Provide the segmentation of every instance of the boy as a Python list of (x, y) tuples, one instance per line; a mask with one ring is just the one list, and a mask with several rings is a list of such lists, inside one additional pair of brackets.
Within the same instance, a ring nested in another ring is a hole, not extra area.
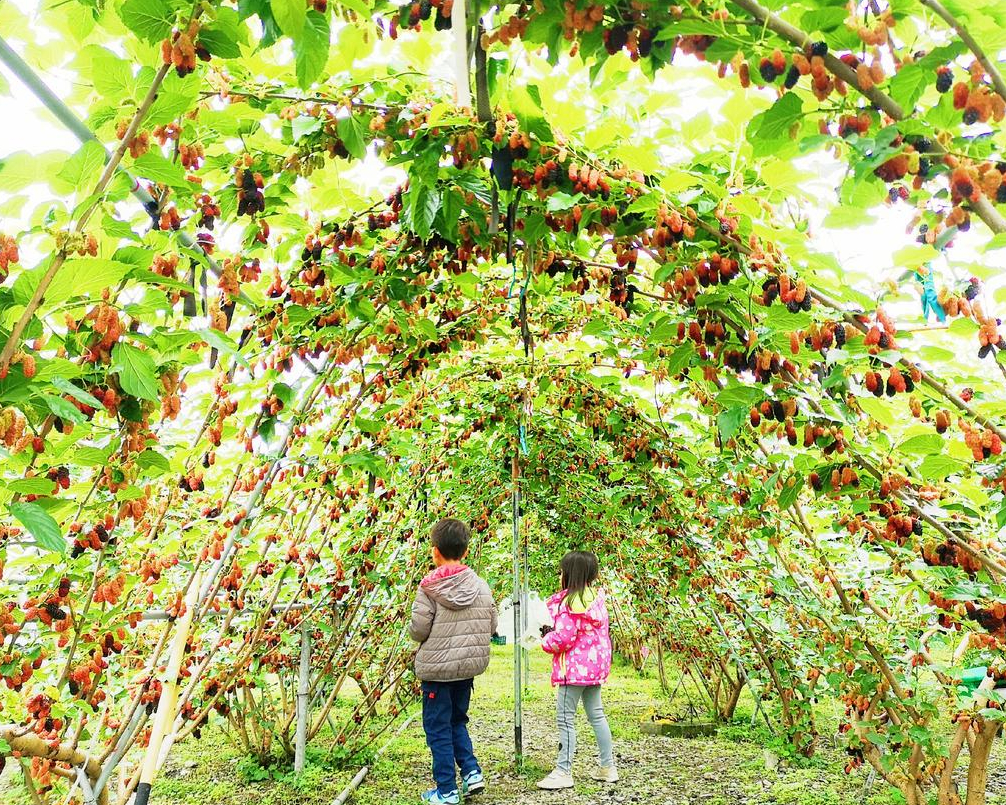
[(421, 644), (415, 659), (415, 673), (422, 683), (424, 729), (433, 760), (433, 773), (438, 787), (422, 794), (422, 800), (433, 805), (451, 805), (460, 801), (454, 764), (460, 769), (463, 793), (470, 794), (482, 791), (486, 785), (467, 730), (469, 705), (475, 677), (487, 670), (490, 654), (490, 638), (497, 626), (497, 613), (494, 599), (487, 583), (461, 561), (467, 556), (470, 533), (468, 526), (456, 519), (442, 519), (434, 526), (431, 536), (433, 561), (437, 568), (421, 581), (412, 610), (410, 636)]

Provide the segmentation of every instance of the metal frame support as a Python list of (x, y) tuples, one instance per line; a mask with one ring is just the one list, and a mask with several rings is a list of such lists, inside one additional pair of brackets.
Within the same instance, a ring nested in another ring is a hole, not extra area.
[(522, 667), (524, 650), (521, 643), (522, 609), (522, 598), (520, 538), (520, 489), (519, 484), (520, 470), (518, 453), (515, 451), (512, 461), (512, 479), (513, 483), (512, 508), (513, 533), (512, 538), (513, 585), (512, 600), (514, 637), (513, 659), (514, 695), (514, 736), (515, 762), (518, 772), (523, 766), (523, 739), (522, 732), (523, 700)]

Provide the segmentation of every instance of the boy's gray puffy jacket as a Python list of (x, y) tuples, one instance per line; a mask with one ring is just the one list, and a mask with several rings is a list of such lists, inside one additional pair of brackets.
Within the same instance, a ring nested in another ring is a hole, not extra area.
[(431, 682), (450, 682), (471, 678), (484, 672), (488, 666), (490, 654), (490, 639), (497, 627), (497, 613), (494, 598), (486, 582), (467, 566), (452, 565), (439, 568), (424, 578), (420, 585), (412, 610), (410, 637), (421, 644), (415, 660), (415, 673), (420, 680)]

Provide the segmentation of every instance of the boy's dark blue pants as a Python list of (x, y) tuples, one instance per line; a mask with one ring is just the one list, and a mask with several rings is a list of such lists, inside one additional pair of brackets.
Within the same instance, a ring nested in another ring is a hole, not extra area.
[(439, 793), (446, 795), (458, 789), (455, 764), (461, 772), (462, 777), (479, 768), (467, 728), (468, 714), (474, 679), (451, 682), (423, 682), (423, 724), (426, 737), (433, 759), (433, 773)]

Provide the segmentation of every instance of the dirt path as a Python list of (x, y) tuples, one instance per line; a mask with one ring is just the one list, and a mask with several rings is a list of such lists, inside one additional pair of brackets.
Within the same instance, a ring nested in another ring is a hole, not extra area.
[[(682, 739), (643, 736), (638, 725), (662, 700), (654, 680), (639, 679), (632, 669), (618, 669), (605, 691), (605, 707), (614, 734), (616, 761), (623, 781), (613, 786), (599, 784), (588, 778), (597, 748), (582, 710), (578, 717), (579, 746), (573, 772), (577, 785), (573, 791), (541, 792), (533, 784), (552, 768), (556, 750), (553, 693), (548, 684), (545, 663), (534, 663), (533, 680), (525, 706), (524, 739), (526, 758), (524, 775), (515, 774), (513, 759), (512, 696), (508, 658), (496, 655), (489, 673), (478, 685), (473, 703), (471, 732), (489, 784), (486, 792), (470, 800), (483, 805), (590, 805), (610, 803), (646, 803), (650, 805), (770, 805), (856, 805), (861, 801), (865, 774), (844, 775), (845, 754), (827, 747), (807, 767), (767, 770), (764, 745), (748, 738), (754, 737), (746, 726), (728, 727), (714, 738)], [(397, 743), (356, 798), (360, 805), (410, 805), (417, 802), (418, 792), (431, 785), (422, 729), (417, 721)], [(866, 801), (872, 805), (891, 802), (884, 786), (877, 784)]]

